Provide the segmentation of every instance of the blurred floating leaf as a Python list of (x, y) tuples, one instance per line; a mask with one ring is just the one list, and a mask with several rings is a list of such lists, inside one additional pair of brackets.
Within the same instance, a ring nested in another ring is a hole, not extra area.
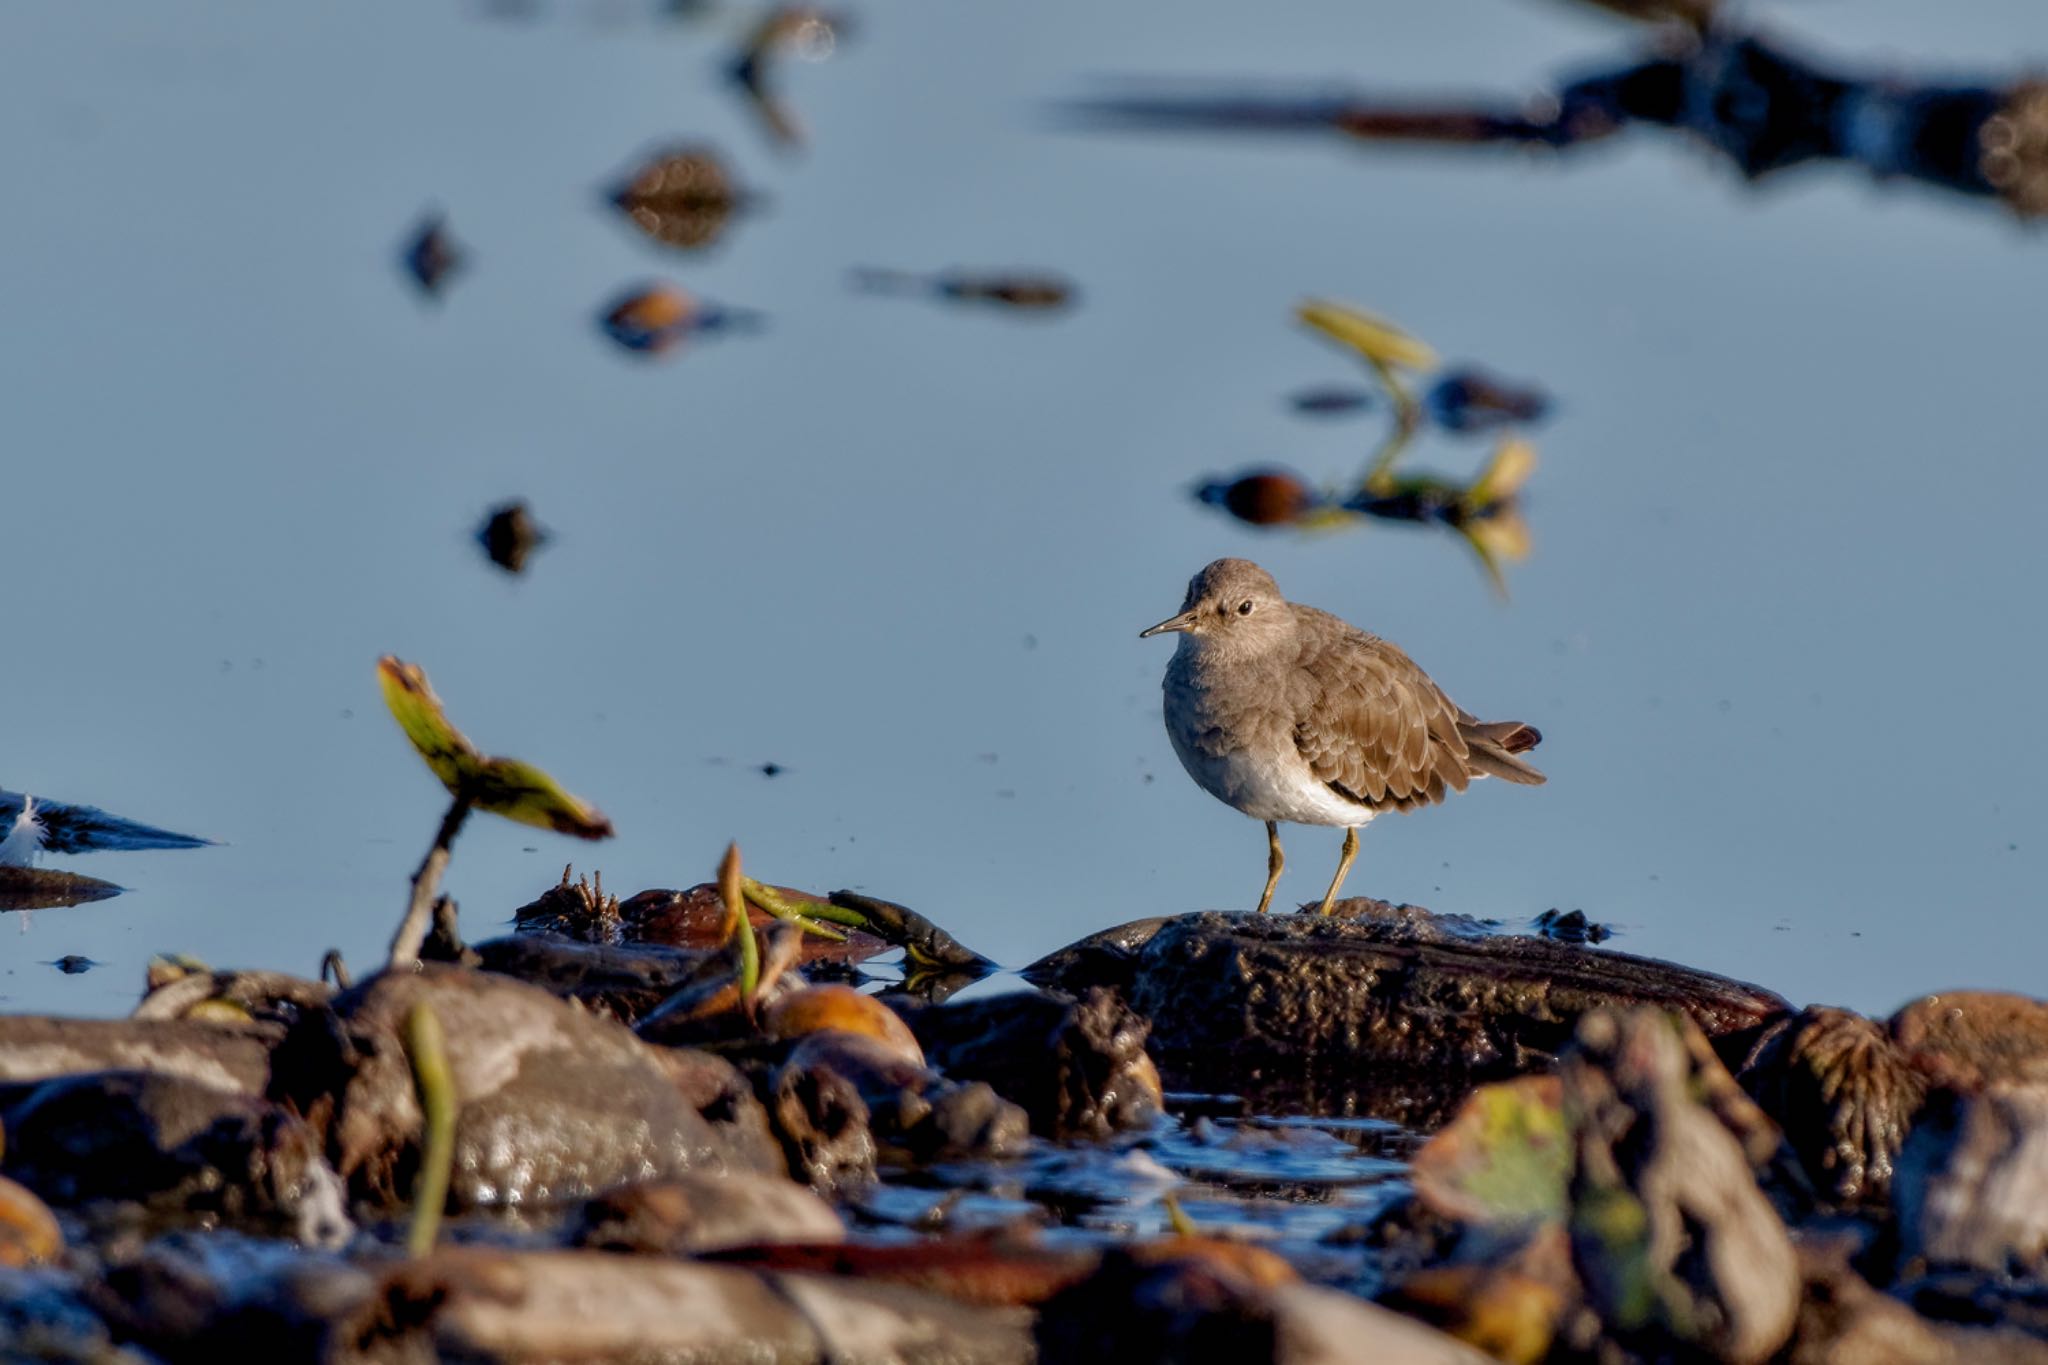
[(66, 907), (106, 899), (122, 893), (124, 888), (109, 882), (62, 871), (6, 865), (0, 865), (0, 911), (25, 911)]
[(96, 967), (106, 965), (81, 955), (68, 954), (59, 958), (42, 964), (55, 967), (59, 971), (68, 975), (82, 974)]
[(758, 328), (763, 316), (749, 310), (727, 308), (696, 299), (686, 291), (662, 282), (631, 289), (612, 303), (600, 314), (600, 328), (616, 343), (629, 351), (656, 354), (669, 350), (694, 333)]
[(18, 858), (33, 837), (35, 847), (28, 851), (69, 854), (89, 852), (195, 848), (213, 846), (213, 841), (142, 824), (87, 806), (57, 802), (16, 792), (0, 791), (0, 828), (8, 831), (0, 843), (0, 864)]
[(1466, 502), (1476, 510), (1492, 507), (1517, 497), (1537, 468), (1538, 458), (1534, 446), (1526, 440), (1510, 436), (1500, 441), (1488, 463), (1466, 492)]
[(1473, 1091), (1449, 1124), (1423, 1145), (1413, 1159), (1412, 1176), (1417, 1196), (1433, 1213), (1462, 1222), (1486, 1224), (1530, 1224), (1564, 1219), (1572, 1151), (1562, 1106), (1562, 1085), (1557, 1075), (1543, 1075), (1484, 1085)]
[(1504, 427), (1538, 422), (1547, 414), (1552, 403), (1547, 394), (1535, 387), (1508, 383), (1473, 368), (1446, 374), (1433, 385), (1423, 403), (1431, 418), (1444, 429), (1459, 433), (1485, 433)]
[(412, 745), (452, 795), (469, 797), (475, 808), (521, 823), (593, 840), (612, 837), (612, 825), (596, 808), (564, 791), (550, 775), (534, 765), (508, 758), (486, 757), (448, 720), (422, 669), (387, 655), (378, 661), (379, 680), (387, 706)]
[(1078, 292), (1072, 282), (1055, 275), (1039, 273), (1008, 274), (947, 271), (926, 274), (885, 268), (863, 267), (852, 270), (850, 278), (855, 288), (868, 292), (886, 294), (926, 294), (951, 301), (992, 304), (1024, 311), (1055, 311), (1074, 303)]
[(446, 282), (466, 264), (466, 252), (448, 232), (444, 215), (437, 211), (429, 211), (418, 223), (401, 253), (401, 264), (425, 297), (437, 300)]
[(493, 564), (515, 576), (523, 572), (529, 555), (550, 539), (550, 533), (533, 518), (524, 500), (513, 500), (494, 507), (476, 533), (476, 538)]
[(1438, 359), (1432, 348), (1392, 323), (1355, 307), (1324, 300), (1310, 300), (1298, 305), (1296, 312), (1298, 320), (1358, 353), (1373, 364), (1416, 371), (1428, 371), (1437, 367)]
[(679, 146), (660, 151), (631, 173), (611, 195), (611, 200), (644, 235), (661, 244), (687, 250), (707, 248), (718, 240), (735, 213), (755, 197), (735, 185), (718, 155), (706, 146)]

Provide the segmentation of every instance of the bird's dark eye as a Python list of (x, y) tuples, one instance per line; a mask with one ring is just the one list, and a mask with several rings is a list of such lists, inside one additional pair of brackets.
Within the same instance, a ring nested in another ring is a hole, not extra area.
[(1251, 600), (1244, 600), (1237, 608), (1238, 614), (1242, 616), (1251, 614), (1254, 608), (1254, 602)]

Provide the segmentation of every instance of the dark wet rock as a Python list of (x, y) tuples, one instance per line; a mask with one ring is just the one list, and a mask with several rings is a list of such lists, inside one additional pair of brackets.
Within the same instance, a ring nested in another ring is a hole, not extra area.
[(1925, 1096), (1927, 1083), (1881, 1026), (1850, 1011), (1829, 1007), (1811, 1007), (1768, 1028), (1738, 1073), (1743, 1087), (1784, 1131), (1812, 1186), (1829, 1202), (1846, 1207), (1882, 1207), (1888, 1203), (1896, 1158)]
[(2048, 1003), (2007, 993), (1959, 991), (1926, 996), (1900, 1009), (1889, 1022), (1892, 1038), (1913, 1064), (1941, 1083), (1960, 1090), (1972, 1090), (1996, 1083), (2048, 1083)]
[(1368, 1066), (1375, 1074), (1472, 1081), (1548, 1066), (1582, 1017), (1595, 1010), (1640, 1005), (1683, 1011), (1731, 1052), (1744, 1047), (1757, 1029), (1790, 1010), (1782, 998), (1756, 987), (1668, 963), (1525, 936), (1492, 934), (1477, 921), (1372, 901), (1342, 901), (1338, 917), (1205, 913), (1176, 917), (1157, 927), (1135, 950), (1128, 1003), (1153, 1022), (1151, 1050), (1172, 1088), (1216, 1088), (1288, 1073), (1352, 1076)]
[(1902, 1258), (1909, 1264), (1970, 1267), (1999, 1272), (2014, 1270), (2037, 1276), (2048, 1271), (2048, 1085), (1999, 1083), (1969, 1096), (1942, 1089), (1929, 1098), (1901, 1151), (1893, 1189)]
[(300, 1361), (352, 1359), (332, 1351), (335, 1324), (361, 1311), (377, 1286), (374, 1274), (329, 1252), (310, 1251), (287, 1243), (219, 1230), (206, 1233), (175, 1232), (142, 1245), (119, 1249), (109, 1257), (101, 1280), (87, 1289), (88, 1299), (120, 1336), (170, 1361)]
[[(416, 1004), (430, 1005), (445, 1035), (458, 1104), (452, 1206), (537, 1205), (583, 1198), (624, 1183), (700, 1170), (780, 1170), (780, 1158), (750, 1097), (721, 1089), (711, 1118), (694, 1106), (701, 1095), (679, 1082), (675, 1068), (686, 1064), (639, 1041), (629, 1030), (526, 984), (488, 973), (428, 965), (417, 972), (383, 972), (336, 998), (332, 1013), (303, 1021), (279, 1053), (283, 1090), (304, 1113), (320, 1112), (332, 1096), (329, 1153), (357, 1196), (386, 1204), (405, 1199), (417, 1161), (423, 1121), (405, 1048), (403, 1022)], [(729, 1070), (711, 1058), (690, 1067)]]
[(845, 1237), (839, 1216), (810, 1188), (783, 1177), (730, 1173), (717, 1176), (683, 1176), (624, 1187), (588, 1200), (570, 1219), (572, 1243), (584, 1249), (678, 1255), (754, 1243), (837, 1243)]
[(637, 1022), (680, 989), (723, 965), (715, 954), (656, 945), (615, 946), (536, 933), (521, 933), (481, 942), (475, 949), (481, 969), (521, 980), (629, 1025)]
[(1569, 1227), (1574, 1268), (1608, 1336), (1627, 1350), (1656, 1359), (1699, 1353), (1737, 1365), (1766, 1360), (1787, 1341), (1793, 1326), (1802, 1283), (1788, 1232), (1755, 1180), (1751, 1155), (1703, 1090), (1723, 1102), (1734, 1086), (1724, 1071), (1703, 1086), (1708, 1067), (1720, 1070), (1703, 1046), (1688, 1046), (1686, 1021), (1656, 1009), (1590, 1015), (1562, 1066), (1565, 1111), (1573, 1116)]
[(85, 1298), (84, 1286), (69, 1273), (45, 1269), (22, 1270), (0, 1267), (0, 1360), (44, 1362), (48, 1365), (149, 1365), (149, 1358), (128, 1346), (116, 1344), (113, 1333)]
[(1595, 944), (1603, 942), (1613, 935), (1609, 926), (1593, 921), (1581, 910), (1576, 909), (1566, 912), (1550, 909), (1536, 916), (1531, 922), (1533, 932), (1560, 942), (1580, 944)]
[(773, 1073), (767, 1098), (773, 1130), (781, 1142), (791, 1174), (829, 1197), (873, 1183), (876, 1174), (877, 1148), (871, 1129), (869, 1110), (855, 1084), (828, 1066), (783, 1065)]
[(830, 892), (830, 905), (862, 915), (868, 931), (905, 951), (907, 966), (914, 970), (976, 972), (984, 974), (995, 969), (996, 964), (958, 942), (948, 932), (919, 913), (901, 905), (847, 890)]
[(1149, 1027), (1108, 990), (1093, 987), (1077, 1000), (1062, 1000), (1030, 991), (973, 1002), (903, 1009), (931, 1064), (955, 1080), (986, 1081), (1007, 1099), (1023, 1106), (1036, 1133), (1056, 1139), (1100, 1139), (1120, 1131), (1146, 1128), (1159, 1116), (1162, 1100), (1158, 1074), (1144, 1048)]
[(809, 1075), (827, 1071), (853, 1084), (867, 1110), (870, 1128), (879, 1150), (894, 1159), (919, 1164), (951, 1159), (991, 1159), (1014, 1155), (1027, 1146), (1030, 1122), (1024, 1111), (983, 1082), (959, 1083), (911, 1061), (889, 1044), (861, 1035), (830, 1031), (807, 1035), (792, 1049), (781, 1071)]
[(34, 1080), (91, 1071), (147, 1071), (188, 1078), (211, 1086), (251, 1094), (262, 1094), (269, 1079), (271, 1050), (283, 1032), (274, 1026), (188, 1021), (91, 1020), (32, 1016), (0, 1016), (0, 1081)]
[(1054, 1296), (1041, 1310), (1035, 1335), (1040, 1359), (1048, 1361), (1112, 1360), (1127, 1365), (1203, 1360), (1284, 1362), (1288, 1365), (1370, 1360), (1380, 1365), (1481, 1365), (1489, 1358), (1419, 1322), (1343, 1293), (1299, 1284), (1260, 1284), (1227, 1259), (1207, 1256), (1156, 1258), (1126, 1248), (1107, 1253), (1098, 1272)]
[(600, 945), (618, 945), (626, 940), (626, 926), (621, 917), (618, 897), (603, 892), (600, 875), (571, 881), (572, 865), (565, 866), (560, 881), (529, 903), (516, 909), (513, 917), (517, 933), (551, 936)]
[(448, 1248), (388, 1271), (373, 1298), (337, 1335), (342, 1359), (632, 1362), (754, 1360), (796, 1363), (835, 1361), (937, 1361), (997, 1365), (1030, 1360), (1029, 1319), (1020, 1311), (970, 1308), (914, 1291), (815, 1276), (763, 1274), (726, 1266), (589, 1252), (517, 1253)]
[(333, 990), (325, 983), (278, 972), (237, 970), (166, 970), (160, 966), (152, 974), (151, 988), (129, 1017), (138, 1020), (202, 1019), (211, 1022), (249, 1021), (289, 1025), (304, 1010), (323, 1006), (332, 998)]
[(1156, 933), (1174, 917), (1161, 916), (1132, 921), (1096, 932), (1051, 953), (1022, 968), (1018, 974), (1040, 988), (1076, 993), (1094, 985), (1121, 991), (1127, 990), (1135, 979), (1139, 954)]
[(177, 1076), (142, 1072), (87, 1073), (0, 1087), (0, 1124), (6, 1131), (5, 1171), (53, 1203), (66, 1206), (100, 1203), (137, 1204), (159, 1213), (213, 1214), (232, 1219), (286, 1219), (318, 1241), (344, 1233), (338, 1181), (321, 1156), (318, 1134), (299, 1119), (265, 1100)]

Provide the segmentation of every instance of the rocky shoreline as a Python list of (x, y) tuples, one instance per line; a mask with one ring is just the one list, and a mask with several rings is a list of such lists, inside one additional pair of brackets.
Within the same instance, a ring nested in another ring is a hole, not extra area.
[[(1030, 989), (947, 998), (987, 965), (924, 918), (882, 901), (776, 892), (846, 928), (835, 937), (763, 915), (758, 995), (736, 989), (717, 888), (643, 893), (622, 904), (566, 880), (519, 914), (520, 933), (469, 947), (438, 931), (419, 964), (342, 987), (276, 973), (164, 968), (125, 1021), (0, 1016), (0, 1356), (89, 1361), (249, 1358), (332, 1361), (1050, 1360), (2048, 1362), (2048, 1005), (2004, 994), (1931, 995), (1880, 1021), (1599, 946), (1585, 924), (1547, 922), (1529, 933), (1358, 899), (1332, 917), (1185, 914), (1108, 929), (1024, 969)], [(1275, 1226), (1183, 1214), (1166, 1161), (1205, 1142), (1200, 1157), (1270, 1197)], [(891, 946), (905, 951), (907, 980), (874, 996), (842, 983)], [(1321, 1201), (1327, 1216), (1311, 1226), (1287, 1212)]]

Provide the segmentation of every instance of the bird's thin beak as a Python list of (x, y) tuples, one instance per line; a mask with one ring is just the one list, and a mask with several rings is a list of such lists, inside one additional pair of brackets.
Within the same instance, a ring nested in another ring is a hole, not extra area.
[(1185, 632), (1191, 630), (1195, 623), (1195, 612), (1187, 611), (1170, 618), (1140, 632), (1139, 638), (1148, 638), (1159, 634), (1173, 632)]

